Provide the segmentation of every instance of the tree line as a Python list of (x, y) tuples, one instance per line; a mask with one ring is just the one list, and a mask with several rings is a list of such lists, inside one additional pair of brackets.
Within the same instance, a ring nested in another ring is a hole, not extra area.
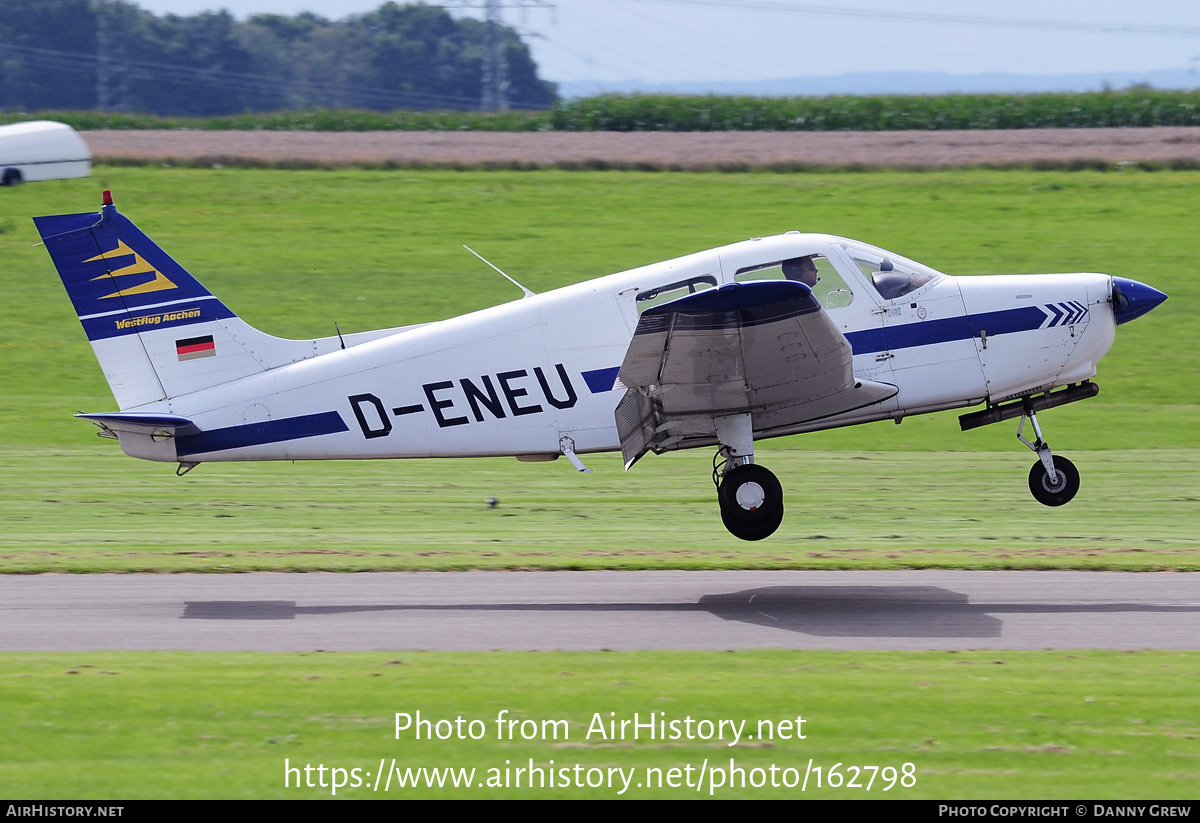
[(123, 0), (0, 0), (0, 110), (82, 109), (190, 116), (208, 116), (288, 109), (351, 108), (382, 110), (546, 108), (556, 103), (555, 85), (540, 79), (529, 51), (513, 29), (470, 19), (455, 19), (442, 7), (385, 3), (374, 11), (333, 21), (308, 12), (293, 16), (259, 14), (240, 21), (224, 10), (185, 16), (157, 16)]

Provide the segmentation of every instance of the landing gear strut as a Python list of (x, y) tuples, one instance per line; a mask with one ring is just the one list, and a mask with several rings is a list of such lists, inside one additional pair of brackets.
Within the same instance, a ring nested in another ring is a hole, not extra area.
[(781, 484), (769, 470), (753, 462), (753, 448), (750, 416), (746, 414), (717, 419), (717, 433), (722, 444), (714, 458), (713, 479), (717, 489), (722, 522), (731, 534), (743, 540), (752, 541), (764, 539), (774, 533), (783, 520), (783, 496)]
[[(1044, 439), (1032, 405), (1027, 397), (1023, 414), (1017, 433), (1018, 439), (1038, 455), (1039, 461), (1032, 466), (1029, 475), (1029, 488), (1034, 497), (1041, 503), (1048, 506), (1061, 506), (1070, 501), (1078, 492), (1080, 480), (1079, 472), (1071, 461), (1064, 457), (1053, 454)], [(1036, 436), (1036, 442), (1031, 442), (1023, 436), (1023, 429), (1027, 418), (1031, 422)]]

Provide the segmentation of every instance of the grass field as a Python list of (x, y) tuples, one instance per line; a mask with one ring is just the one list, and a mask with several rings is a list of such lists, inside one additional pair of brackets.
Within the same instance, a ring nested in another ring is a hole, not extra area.
[[(216, 170), (100, 167), (92, 180), (51, 182), (0, 191), (0, 253), (8, 311), (0, 330), (5, 408), (0, 425), (0, 572), (521, 567), (875, 567), (1196, 569), (1200, 455), (1195, 372), (1199, 173), (1162, 171), (747, 174)], [(764, 443), (762, 459), (784, 479), (790, 513), (777, 538), (749, 547), (725, 535), (716, 518), (707, 452), (648, 458), (627, 474), (613, 456), (592, 458), (596, 473), (583, 478), (561, 464), (527, 465), (508, 460), (202, 466), (182, 480), (168, 466), (131, 461), (70, 414), (113, 409), (113, 401), (29, 219), (32, 215), (97, 209), (100, 188), (113, 188), (120, 209), (249, 321), (272, 334), (302, 337), (352, 331), (438, 319), (516, 297), (512, 287), (459, 248), (465, 242), (537, 291), (756, 235), (799, 229), (843, 234), (889, 248), (953, 274), (1091, 270), (1141, 279), (1172, 296), (1155, 313), (1123, 328), (1098, 377), (1100, 397), (1042, 415), (1049, 440), (1084, 471), (1080, 497), (1059, 511), (1038, 506), (1024, 487), (1032, 455), (1015, 441), (1015, 422), (961, 434), (951, 413)], [(667, 711), (752, 720), (811, 714), (811, 743), (744, 752), (756, 765), (915, 764), (921, 797), (1195, 797), (1197, 653), (857, 654), (737, 653), (426, 655), (368, 655), (0, 654), (0, 701), (12, 732), (0, 745), (0, 785), (11, 797), (260, 796), (283, 795), (283, 758), (374, 769), (384, 756), (419, 765), (495, 765), (505, 759), (670, 767), (728, 753), (716, 747), (401, 745), (392, 737), (391, 713), (416, 708), (438, 716), (491, 717), (500, 709), (585, 724), (592, 711)]]
[[(1198, 428), (1185, 423), (1200, 393), (1190, 376), (1199, 332), (1188, 311), (1200, 295), (1193, 221), (1200, 202), (1200, 172), (988, 172), (794, 174), (706, 174), (598, 172), (418, 172), (218, 170), (101, 167), (92, 180), (54, 181), (4, 191), (0, 203), (0, 243), (8, 304), (16, 307), (0, 331), (9, 413), (0, 422), (0, 444), (78, 445), (80, 425), (63, 412), (106, 407), (112, 400), (29, 218), (36, 214), (95, 210), (101, 187), (113, 188), (119, 208), (251, 323), (280, 336), (307, 337), (332, 333), (335, 316), (344, 332), (435, 320), (515, 298), (515, 289), (460, 248), (466, 242), (537, 292), (728, 242), (793, 229), (825, 231), (869, 241), (954, 274), (1097, 270), (1144, 280), (1172, 295), (1151, 317), (1123, 328), (1113, 351), (1101, 366), (1101, 397), (1076, 407), (1088, 440), (1074, 448), (1196, 447)], [(862, 428), (807, 439), (808, 447), (861, 449), (904, 448), (1010, 449), (1011, 432), (991, 428), (960, 436), (945, 425), (911, 421), (921, 433), (902, 439), (864, 435)]]
[[(636, 770), (625, 797), (859, 798), (1064, 799), (1194, 798), (1200, 775), (1195, 689), (1200, 670), (1198, 655), (1161, 652), (1065, 652), (863, 653), (766, 651), (725, 653), (215, 654), (136, 654), (8, 655), (0, 672), (0, 704), (5, 706), (6, 736), (0, 747), (0, 785), (11, 798), (331, 797), (331, 772), (321, 789), (316, 765), (360, 770), (363, 785), (344, 784), (337, 797), (545, 797), (614, 798), (621, 787), (519, 789), (511, 782), (519, 765)], [(593, 730), (594, 714), (603, 721), (639, 718), (747, 721), (738, 745), (718, 739), (605, 739)], [(370, 790), (381, 757), (404, 768), (475, 768), (478, 783), (498, 768), (499, 787)], [(411, 729), (396, 733), (396, 711), (438, 720), (478, 720), (477, 739), (417, 740)], [(810, 784), (801, 796), (794, 768), (803, 776), (810, 761), (824, 770), (836, 767), (848, 785), (851, 767), (893, 768), (892, 788), (860, 771), (859, 788)], [(494, 718), (506, 708), (510, 719), (535, 721), (536, 739), (499, 740)], [(747, 773), (745, 788), (711, 776), (695, 788), (702, 762), (729, 771), (731, 759)], [(291, 767), (313, 764), (313, 788), (284, 788), (285, 757)], [(681, 770), (676, 788), (637, 788), (652, 768)], [(759, 740), (759, 721), (794, 721), (786, 739)], [(908, 762), (916, 785), (896, 780)], [(564, 719), (555, 739), (541, 724)]]
[[(635, 569), (642, 568), (907, 568), (1200, 570), (1195, 534), (1200, 533), (1200, 451), (1187, 449), (1088, 451), (1070, 453), (1083, 475), (1082, 491), (1070, 506), (1048, 510), (1032, 499), (1025, 482), (1033, 454), (980, 453), (811, 451), (789, 447), (763, 449), (759, 458), (784, 478), (788, 513), (784, 529), (770, 540), (747, 544), (729, 537), (719, 521), (708, 453), (694, 452), (648, 460), (627, 474), (616, 456), (589, 458), (595, 473), (581, 476), (566, 463), (527, 465), (504, 459), (440, 462), (413, 461), (204, 465), (182, 480), (163, 464), (135, 463), (104, 444), (85, 448), (0, 451), (0, 567), (8, 572), (460, 569), (483, 568)], [(647, 541), (647, 518), (658, 537)]]
[[(5, 191), (0, 226), (10, 313), (0, 332), (8, 413), (0, 418), (0, 461), (6, 469), (0, 571), (195, 568), (213, 550), (228, 568), (381, 568), (546, 567), (914, 565), (1195, 569), (1197, 408), (1200, 392), (1191, 374), (1200, 336), (1189, 309), (1200, 296), (1192, 224), (1200, 206), (1200, 173), (971, 171), (938, 173), (744, 174), (211, 170), (101, 167), (93, 180), (58, 181)], [(1098, 376), (1100, 397), (1045, 414), (1041, 420), (1055, 449), (1080, 461), (1085, 489), (1071, 506), (1052, 512), (1033, 503), (1024, 487), (1031, 454), (1015, 441), (1015, 422), (960, 433), (953, 412), (783, 439), (762, 447), (788, 489), (790, 516), (779, 536), (762, 547), (733, 546), (715, 521), (708, 452), (649, 458), (626, 474), (615, 457), (593, 457), (597, 475), (580, 478), (563, 465), (528, 465), (509, 460), (236, 466), (212, 463), (179, 480), (167, 466), (136, 462), (99, 443), (72, 412), (110, 410), (113, 401), (28, 216), (96, 208), (99, 187), (112, 187), (119, 207), (248, 321), (276, 335), (303, 337), (329, 334), (335, 317), (345, 332), (441, 319), (513, 298), (516, 290), (461, 249), (465, 241), (538, 291), (754, 235), (803, 228), (862, 238), (956, 274), (1096, 270), (1145, 280), (1172, 295), (1154, 314), (1123, 327)], [(641, 528), (651, 510), (656, 527), (681, 539), (646, 551)], [(1123, 516), (1101, 529), (1080, 526), (1114, 510)], [(494, 512), (481, 505), (490, 495), (504, 499)], [(446, 517), (463, 526), (444, 535)], [(587, 549), (574, 537), (586, 528)]]

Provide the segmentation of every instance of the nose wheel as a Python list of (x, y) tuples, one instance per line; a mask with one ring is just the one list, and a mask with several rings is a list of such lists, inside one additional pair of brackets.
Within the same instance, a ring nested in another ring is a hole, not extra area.
[[(1067, 458), (1053, 454), (1044, 439), (1034, 411), (1027, 399), (1025, 413), (1020, 422), (1017, 435), (1018, 439), (1037, 454), (1040, 460), (1031, 467), (1028, 480), (1030, 490), (1036, 500), (1044, 505), (1054, 507), (1064, 505), (1074, 498), (1079, 489), (1080, 475), (1073, 463)], [(1036, 441), (1031, 442), (1022, 435), (1026, 419), (1030, 420), (1036, 435)]]
[(1052, 477), (1040, 460), (1032, 466), (1029, 475), (1029, 488), (1034, 497), (1043, 504), (1049, 506), (1060, 506), (1070, 501), (1079, 489), (1079, 473), (1073, 463), (1065, 457), (1056, 455), (1052, 458), (1055, 471)]

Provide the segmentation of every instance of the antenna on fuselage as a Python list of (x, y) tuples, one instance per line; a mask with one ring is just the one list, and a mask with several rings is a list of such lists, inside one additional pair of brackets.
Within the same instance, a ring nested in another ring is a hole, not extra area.
[(500, 274), (511, 283), (519, 288), (523, 293), (523, 298), (535, 296), (535, 293), (531, 291), (475, 251), (465, 244), (462, 244), (464, 248), (491, 268)]
[(346, 349), (346, 345), (333, 309), (333, 304), (331, 303), (325, 290), (322, 276), (319, 270), (314, 267), (314, 274), (316, 275), (318, 284), (325, 299), (325, 303), (329, 307), (330, 313), (342, 351)]

